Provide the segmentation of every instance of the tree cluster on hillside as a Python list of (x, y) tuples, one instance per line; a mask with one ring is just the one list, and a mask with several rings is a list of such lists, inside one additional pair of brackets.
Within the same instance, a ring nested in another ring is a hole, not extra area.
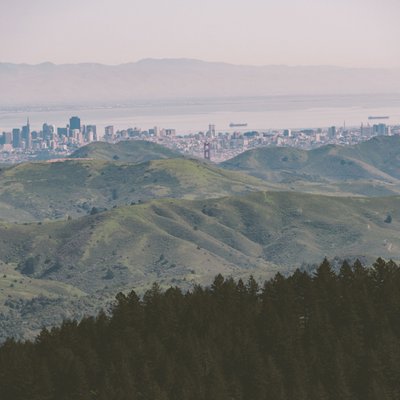
[(352, 265), (344, 262), (338, 274), (334, 273), (328, 261), (324, 261), (313, 275), (298, 270), (288, 278), (278, 274), (261, 287), (252, 277), (246, 283), (217, 276), (211, 286), (206, 288), (198, 286), (185, 294), (178, 288), (171, 288), (163, 292), (156, 283), (141, 299), (134, 292), (117, 295), (115, 306), (109, 316), (104, 313), (79, 321), (66, 321), (60, 327), (42, 331), (34, 342), (6, 341), (0, 349), (0, 399), (5, 400), (85, 399), (118, 400), (138, 399), (211, 400), (307, 400), (337, 400), (400, 399), (400, 269), (394, 262), (378, 259), (372, 268), (364, 268), (358, 261)]

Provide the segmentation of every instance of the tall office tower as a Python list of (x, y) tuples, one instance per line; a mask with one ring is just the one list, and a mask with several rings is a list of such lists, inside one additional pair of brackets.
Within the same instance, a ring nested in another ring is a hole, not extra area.
[(211, 158), (211, 146), (209, 142), (205, 142), (204, 145), (204, 159), (210, 160)]
[(207, 133), (207, 137), (214, 138), (215, 136), (215, 125), (213, 124), (209, 124), (209, 128)]
[(388, 133), (387, 127), (386, 124), (382, 123), (378, 124), (373, 125), (373, 134), (376, 135), (384, 135)]
[(27, 125), (23, 126), (22, 131), (22, 138), (25, 142), (25, 147), (28, 149), (30, 149), (32, 144), (30, 128), (30, 126), (29, 117), (27, 120)]
[(57, 134), (60, 138), (64, 136), (64, 137), (68, 136), (68, 128), (57, 128)]
[(12, 132), (12, 144), (13, 148), (17, 148), (21, 147), (21, 130), (18, 128), (14, 128)]
[(12, 133), (10, 132), (4, 132), (3, 134), (4, 140), (4, 144), (12, 144)]
[(336, 128), (335, 126), (330, 126), (332, 127), (328, 128), (328, 137), (332, 139), (335, 138), (337, 133)]
[(109, 126), (105, 127), (105, 135), (104, 135), (106, 140), (112, 140), (114, 137), (114, 126)]
[[(97, 129), (96, 125), (87, 125), (86, 128), (86, 136), (88, 141), (96, 141), (98, 140), (97, 135)], [(90, 138), (91, 140), (88, 139)]]
[(74, 116), (70, 118), (70, 122), (69, 127), (71, 131), (72, 131), (76, 129), (81, 130), (81, 121), (79, 117), (75, 116)]
[(76, 141), (79, 145), (82, 145), (84, 142), (84, 138), (82, 133), (78, 130), (74, 130), (74, 136), (73, 136)]
[(44, 123), (42, 128), (43, 136), (44, 140), (53, 139), (55, 131), (55, 126), (53, 125), (49, 125), (46, 123)]

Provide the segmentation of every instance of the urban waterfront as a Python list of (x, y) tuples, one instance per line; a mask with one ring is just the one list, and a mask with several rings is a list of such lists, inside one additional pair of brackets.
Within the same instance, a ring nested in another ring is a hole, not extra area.
[(250, 130), (287, 129), (302, 129), (335, 126), (341, 126), (345, 120), (348, 126), (359, 126), (368, 123), (368, 115), (389, 115), (391, 124), (400, 124), (400, 95), (351, 95), (345, 96), (333, 95), (331, 96), (279, 96), (243, 98), (172, 99), (133, 102), (128, 104), (106, 104), (102, 106), (48, 106), (33, 105), (0, 107), (0, 131), (10, 131), (14, 128), (22, 126), (28, 116), (33, 130), (41, 129), (44, 122), (58, 126), (64, 126), (71, 115), (78, 115), (88, 124), (96, 124), (100, 133), (107, 125), (114, 125), (116, 129), (125, 129), (136, 126), (143, 129), (153, 126), (174, 128), (178, 134), (196, 133), (203, 130), (211, 123), (216, 125), (217, 130), (234, 132), (229, 127), (230, 122), (246, 122)]
[[(345, 145), (351, 145), (378, 135), (398, 134), (400, 123), (400, 97), (393, 95), (371, 96), (363, 95), (353, 96), (280, 96), (256, 98), (244, 98), (165, 100), (99, 107), (58, 107), (40, 106), (10, 107), (0, 109), (0, 139), (1, 161), (6, 162), (18, 162), (39, 158), (54, 158), (66, 156), (76, 149), (90, 142), (102, 140), (111, 142), (130, 139), (139, 139), (152, 141), (196, 157), (203, 157), (206, 146), (210, 149), (209, 157), (216, 162), (232, 157), (245, 150), (259, 146), (290, 146), (304, 148), (311, 148), (330, 143)], [(389, 117), (381, 120), (370, 119), (372, 115)], [(27, 119), (29, 119), (29, 139), (27, 135)]]
[(95, 125), (85, 125), (78, 116), (71, 116), (66, 127), (59, 127), (44, 123), (41, 130), (32, 130), (29, 118), (23, 128), (15, 128), (10, 132), (3, 132), (0, 136), (0, 158), (2, 162), (15, 163), (33, 160), (53, 159), (64, 158), (80, 147), (93, 142), (102, 141), (113, 143), (126, 140), (144, 140), (153, 142), (171, 149), (177, 150), (186, 155), (221, 162), (252, 148), (267, 146), (288, 146), (309, 149), (328, 144), (353, 145), (376, 136), (400, 135), (400, 125), (389, 125), (381, 121), (386, 121), (389, 117), (383, 116), (370, 117), (371, 123), (363, 124), (359, 127), (337, 126), (333, 125), (327, 128), (287, 129), (249, 130), (247, 123), (230, 123), (231, 132), (227, 131), (219, 131), (214, 124), (209, 124), (206, 130), (179, 136), (175, 128), (163, 128), (155, 126), (147, 129), (142, 129), (137, 127), (118, 130), (113, 125), (109, 125), (104, 128), (104, 132), (100, 133)]

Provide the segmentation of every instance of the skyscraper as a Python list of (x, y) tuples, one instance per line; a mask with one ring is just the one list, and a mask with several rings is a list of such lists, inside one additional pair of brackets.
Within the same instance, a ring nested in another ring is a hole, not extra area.
[(70, 125), (69, 127), (71, 131), (75, 130), (76, 129), (81, 130), (81, 121), (79, 117), (75, 116), (74, 116), (70, 118)]
[(105, 136), (106, 140), (112, 140), (114, 137), (114, 126), (108, 126), (106, 127), (105, 128), (105, 133), (104, 138)]
[(12, 132), (12, 142), (13, 148), (17, 148), (21, 147), (21, 130), (18, 128), (14, 128)]
[(207, 132), (207, 137), (214, 138), (215, 136), (215, 125), (213, 124), (209, 124), (209, 128)]
[(22, 138), (25, 142), (25, 148), (30, 149), (31, 147), (31, 139), (30, 124), (29, 117), (27, 120), (27, 125), (23, 126), (22, 131)]
[(87, 141), (97, 141), (97, 129), (96, 125), (87, 125), (86, 128), (86, 133)]
[(336, 126), (330, 126), (332, 127), (328, 128), (328, 136), (331, 140), (332, 139), (336, 138), (337, 133)]
[(204, 145), (204, 159), (210, 160), (211, 158), (211, 146), (209, 142), (205, 142)]
[(55, 126), (54, 125), (50, 125), (46, 123), (44, 123), (42, 129), (43, 134), (43, 138), (47, 140), (51, 139), (51, 141), (54, 137), (55, 130)]
[(3, 144), (12, 144), (12, 133), (10, 132), (3, 132)]
[(386, 128), (388, 128), (386, 124), (380, 123), (381, 124), (377, 124), (373, 125), (373, 134), (376, 135), (382, 135), (389, 134), (388, 129)]

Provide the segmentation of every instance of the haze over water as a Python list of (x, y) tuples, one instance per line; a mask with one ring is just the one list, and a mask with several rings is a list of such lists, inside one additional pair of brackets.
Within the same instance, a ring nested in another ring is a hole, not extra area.
[(178, 134), (185, 134), (206, 131), (210, 123), (215, 124), (217, 131), (227, 132), (239, 129), (229, 127), (230, 123), (248, 123), (247, 127), (239, 130), (260, 130), (291, 128), (313, 128), (334, 126), (357, 126), (376, 123), (368, 120), (368, 116), (391, 116), (383, 122), (391, 125), (400, 124), (400, 95), (353, 95), (337, 96), (279, 96), (248, 98), (221, 98), (147, 101), (139, 101), (128, 104), (99, 107), (80, 106), (53, 109), (36, 106), (26, 109), (0, 109), (0, 131), (9, 131), (13, 128), (21, 127), (29, 116), (32, 129), (40, 130), (44, 122), (61, 127), (65, 126), (72, 115), (80, 116), (83, 124), (95, 124), (101, 136), (106, 125), (114, 125), (115, 129), (124, 129), (136, 127), (146, 130), (155, 126), (162, 128), (175, 128)]

